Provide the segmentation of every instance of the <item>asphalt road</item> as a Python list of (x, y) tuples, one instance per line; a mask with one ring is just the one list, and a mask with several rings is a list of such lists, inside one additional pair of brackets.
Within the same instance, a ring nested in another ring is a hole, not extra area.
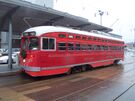
[(39, 77), (35, 78), (31, 77), (24, 73), (16, 74), (18, 75), (4, 77), (0, 77), (0, 101), (128, 101), (134, 101), (135, 97), (134, 95), (135, 93), (135, 54), (128, 51), (125, 55), (125, 61), (117, 65), (113, 65), (96, 69), (95, 69), (85, 72), (73, 74), (68, 76), (63, 74), (63, 75), (50, 76), (46, 77)]

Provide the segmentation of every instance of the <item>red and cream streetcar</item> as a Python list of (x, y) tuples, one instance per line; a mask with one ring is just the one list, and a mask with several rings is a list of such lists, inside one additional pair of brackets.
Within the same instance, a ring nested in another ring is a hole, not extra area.
[(92, 68), (100, 66), (104, 66), (116, 63), (120, 62), (119, 61), (124, 59), (124, 43), (121, 38), (116, 37), (116, 35), (106, 33), (97, 31), (89, 32), (72, 29), (63, 27), (53, 26), (41, 26), (37, 27), (34, 27), (29, 29), (22, 33), (21, 43), (20, 64), (20, 65), (26, 73), (32, 76), (41, 76), (52, 75), (56, 74), (69, 73), (74, 70), (80, 70), (84, 71), (89, 68)]

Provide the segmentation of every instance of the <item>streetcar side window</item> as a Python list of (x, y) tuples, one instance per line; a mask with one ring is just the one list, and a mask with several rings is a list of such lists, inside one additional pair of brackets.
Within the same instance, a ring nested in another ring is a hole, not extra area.
[(47, 50), (54, 50), (55, 48), (55, 39), (53, 38), (42, 38), (42, 49)]
[(82, 51), (83, 50), (87, 50), (87, 45), (83, 44), (81, 46)]
[(48, 38), (43, 38), (42, 43), (43, 44), (42, 49), (48, 49), (49, 48), (48, 45)]
[(93, 48), (95, 50), (101, 50), (102, 49), (100, 45), (94, 45)]
[(88, 40), (92, 40), (92, 38), (90, 37), (88, 37)]
[(59, 34), (58, 36), (61, 38), (66, 38), (66, 34)]
[(99, 45), (97, 45), (97, 50), (101, 50), (101, 46)]
[(76, 39), (81, 39), (81, 36), (76, 36)]
[(92, 50), (92, 45), (88, 45), (88, 50)]
[(96, 50), (97, 48), (97, 46), (95, 45), (93, 45), (93, 50)]
[(51, 38), (49, 40), (49, 49), (55, 49), (55, 40)]
[(75, 37), (72, 35), (67, 36), (72, 39)]
[(66, 50), (66, 43), (58, 43), (58, 49), (61, 50)]
[(84, 36), (83, 35), (82, 40), (86, 40), (86, 37)]
[(104, 46), (104, 50), (108, 50), (108, 46)]
[(68, 43), (68, 50), (74, 50), (74, 45), (72, 43)]
[(93, 40), (97, 41), (97, 38), (95, 36)]
[(76, 44), (75, 48), (76, 50), (80, 50), (80, 44)]
[(103, 49), (104, 51), (104, 46), (100, 46), (102, 51)]

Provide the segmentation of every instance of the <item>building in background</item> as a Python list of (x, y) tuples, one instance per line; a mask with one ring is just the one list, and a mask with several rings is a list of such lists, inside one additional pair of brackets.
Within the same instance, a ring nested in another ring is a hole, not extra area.
[(6, 48), (7, 50), (8, 46), (8, 33), (6, 32), (1, 32), (0, 36), (0, 40), (1, 44), (0, 43), (1, 47), (2, 48)]
[(22, 0), (25, 1), (30, 2), (34, 4), (37, 4), (38, 5), (47, 7), (52, 8), (54, 7), (54, 0)]
[[(29, 2), (35, 4), (46, 7), (51, 8), (55, 7), (54, 6), (54, 0), (21, 0), (24, 1)], [(7, 50), (8, 46), (8, 38), (9, 40), (8, 36), (9, 38), (8, 32), (1, 32), (0, 35), (0, 48), (6, 48)], [(19, 48), (20, 46), (20, 42), (21, 34), (15, 33), (13, 33), (13, 35), (12, 39), (13, 37), (12, 42), (12, 48)]]
[(135, 49), (134, 44), (134, 42), (128, 42), (130, 43), (126, 43), (128, 49)]
[[(0, 36), (0, 40), (1, 44), (0, 42), (0, 48), (8, 49), (8, 38), (9, 40), (8, 36), (9, 38), (8, 32), (1, 32)], [(21, 40), (21, 35), (17, 33), (13, 33), (12, 40), (12, 48), (20, 48), (20, 41), (21, 43), (20, 38)]]

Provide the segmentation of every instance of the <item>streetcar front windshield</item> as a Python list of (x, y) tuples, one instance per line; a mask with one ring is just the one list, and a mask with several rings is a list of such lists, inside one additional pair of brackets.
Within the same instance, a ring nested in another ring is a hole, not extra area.
[(21, 42), (21, 46), (22, 50), (26, 50), (27, 49), (29, 45), (29, 41), (28, 38), (22, 38)]
[(38, 50), (39, 48), (39, 42), (37, 37), (33, 37), (29, 39), (29, 50)]
[(25, 49), (30, 50), (38, 50), (39, 49), (39, 45), (38, 38), (36, 37), (32, 37), (28, 38), (22, 38), (22, 46), (21, 44), (22, 50), (27, 50)]

